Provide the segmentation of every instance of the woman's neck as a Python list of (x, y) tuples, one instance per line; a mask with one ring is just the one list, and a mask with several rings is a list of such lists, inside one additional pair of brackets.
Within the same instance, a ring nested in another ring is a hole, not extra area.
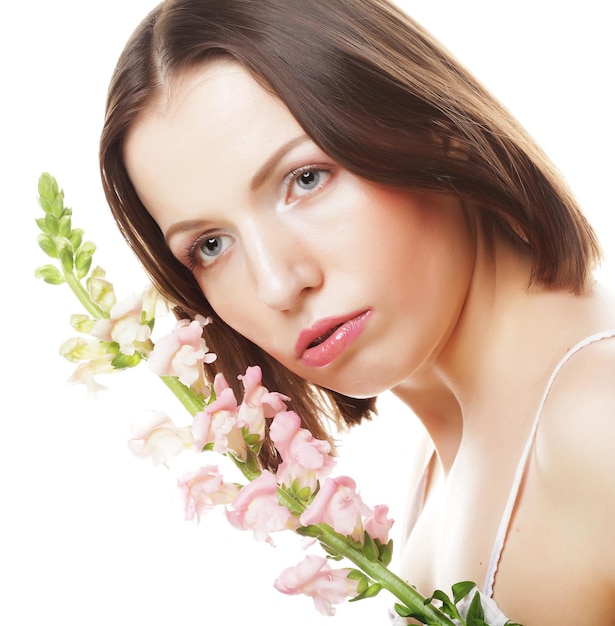
[(513, 435), (523, 431), (523, 424), (531, 420), (532, 408), (537, 405), (550, 373), (567, 348), (602, 323), (589, 301), (594, 296), (575, 296), (568, 292), (529, 286), (530, 261), (506, 241), (498, 239), (491, 246), (479, 245), (475, 270), (466, 301), (456, 326), (445, 346), (421, 370), (392, 390), (420, 418), (433, 441), (444, 470), (449, 470), (464, 444), (487, 446), (508, 431)]

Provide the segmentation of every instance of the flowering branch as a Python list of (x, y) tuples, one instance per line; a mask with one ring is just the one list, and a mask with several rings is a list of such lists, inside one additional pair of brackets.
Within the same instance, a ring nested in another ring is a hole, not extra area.
[[(171, 333), (153, 342), (152, 335), (157, 315), (171, 307), (151, 288), (118, 302), (112, 285), (101, 268), (91, 268), (95, 245), (83, 239), (83, 231), (72, 227), (72, 212), (64, 204), (64, 195), (54, 178), (45, 173), (39, 179), (39, 202), (46, 215), (36, 220), (41, 232), (37, 241), (44, 252), (56, 262), (38, 268), (35, 275), (51, 284), (68, 284), (87, 313), (71, 316), (71, 325), (82, 334), (62, 344), (61, 354), (78, 365), (71, 381), (84, 383), (94, 392), (102, 387), (94, 376), (136, 366), (143, 360), (176, 396), (192, 418), (190, 426), (177, 426), (164, 414), (155, 414), (149, 423), (137, 429), (128, 445), (136, 455), (151, 458), (155, 464), (170, 466), (174, 458), (187, 449), (197, 451), (197, 457), (214, 452), (230, 459), (248, 481), (244, 486), (225, 481), (216, 465), (202, 465), (178, 478), (178, 485), (184, 496), (186, 518), (200, 520), (213, 506), (225, 505), (228, 522), (239, 529), (252, 531), (256, 539), (272, 543), (271, 533), (289, 529), (320, 544), (327, 556), (308, 555), (301, 563), (282, 572), (273, 586), (285, 594), (303, 593), (313, 598), (316, 608), (323, 614), (334, 615), (334, 605), (350, 597), (351, 601), (372, 597), (385, 588), (400, 601), (394, 606), (401, 618), (412, 617), (428, 625), (513, 626), (498, 610), (487, 616), (483, 608), (491, 609), (491, 600), (482, 597), (472, 582), (453, 585), (453, 600), (440, 590), (427, 599), (388, 569), (394, 547), (388, 536), (393, 523), (384, 504), (370, 509), (362, 500), (351, 477), (330, 477), (335, 462), (328, 443), (314, 438), (294, 412), (287, 410), (288, 397), (262, 387), (260, 367), (250, 367), (240, 377), (245, 391), (240, 403), (222, 375), (218, 374), (211, 385), (204, 378), (203, 363), (210, 363), (217, 357), (208, 350), (202, 332), (209, 319), (179, 320)], [(265, 437), (266, 426), (282, 461), (275, 474), (262, 468), (258, 456)], [(330, 561), (349, 560), (356, 568), (332, 569)]]
[(41, 232), (38, 238), (38, 242), (42, 250), (50, 257), (59, 261), (60, 269), (53, 265), (46, 265), (36, 269), (36, 275), (51, 284), (60, 284), (66, 281), (84, 308), (96, 319), (102, 319), (109, 316), (90, 296), (80, 281), (89, 273), (96, 246), (90, 241), (83, 242), (83, 230), (73, 229), (71, 222), (72, 211), (63, 204), (64, 195), (53, 178), (48, 175), (42, 175), (39, 180), (39, 202), (46, 215), (36, 220)]

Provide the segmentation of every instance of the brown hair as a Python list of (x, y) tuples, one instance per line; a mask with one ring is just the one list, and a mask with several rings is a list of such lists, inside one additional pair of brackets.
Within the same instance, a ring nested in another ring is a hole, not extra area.
[[(550, 162), (507, 111), (419, 25), (385, 0), (169, 0), (156, 7), (137, 28), (121, 55), (110, 85), (100, 151), (101, 171), (105, 193), (119, 227), (161, 292), (177, 305), (179, 316), (212, 315), (214, 324), (206, 328), (208, 345), (219, 355), (210, 372), (223, 371), (230, 382), (250, 364), (261, 365), (264, 385), (292, 397), (292, 405), (315, 436), (326, 437), (324, 413), (337, 417), (338, 424), (358, 422), (373, 410), (373, 399), (355, 399), (317, 388), (296, 376), (225, 324), (209, 306), (190, 272), (169, 252), (160, 230), (138, 198), (127, 173), (123, 158), (124, 142), (136, 119), (179, 73), (221, 56), (236, 60), (285, 103), (304, 130), (332, 159), (359, 176), (392, 186), (452, 193), (476, 206), (487, 232), (498, 230), (532, 254), (532, 282), (581, 292), (601, 254), (595, 235)], [(264, 447), (263, 460), (272, 467), (277, 463), (271, 447)]]

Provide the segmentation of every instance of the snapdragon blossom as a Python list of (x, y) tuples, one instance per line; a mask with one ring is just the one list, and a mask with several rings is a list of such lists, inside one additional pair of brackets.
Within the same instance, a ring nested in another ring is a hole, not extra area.
[(262, 369), (258, 366), (251, 366), (246, 369), (245, 374), (238, 377), (244, 386), (244, 396), (240, 412), (240, 417), (247, 427), (250, 433), (264, 436), (265, 428), (265, 418), (272, 418), (278, 413), (285, 410), (288, 397), (278, 392), (271, 392), (261, 384), (262, 378)]
[(122, 353), (129, 356), (134, 354), (139, 344), (143, 344), (150, 338), (151, 330), (147, 324), (142, 323), (142, 297), (132, 294), (124, 300), (113, 305), (110, 311), (110, 318), (97, 320), (93, 328), (90, 332), (94, 336), (105, 342), (117, 342)]
[(356, 596), (358, 584), (356, 580), (348, 578), (349, 568), (333, 569), (325, 558), (315, 555), (307, 555), (300, 563), (284, 570), (274, 583), (274, 587), (279, 591), (288, 595), (304, 594), (312, 598), (316, 609), (324, 615), (331, 616), (335, 614), (334, 604), (338, 604), (351, 597)]
[(137, 456), (143, 458), (150, 458), (155, 465), (163, 465), (168, 467), (170, 460), (177, 456), (187, 447), (192, 444), (193, 440), (190, 427), (177, 427), (167, 415), (161, 412), (151, 412), (148, 420), (133, 426), (132, 436), (128, 443), (130, 450)]
[(237, 458), (245, 458), (247, 447), (243, 435), (240, 422), (237, 416), (238, 406), (234, 393), (224, 378), (223, 374), (219, 373), (214, 380), (214, 390), (216, 399), (206, 406), (204, 410), (197, 414), (193, 420), (192, 429), (194, 440), (194, 447), (198, 452), (210, 444), (213, 450), (222, 454), (232, 451)]
[(196, 450), (201, 450), (210, 444), (216, 452), (224, 453), (231, 451), (237, 457), (245, 460), (247, 451), (246, 437), (251, 446), (258, 448), (265, 436), (265, 421), (280, 411), (285, 410), (288, 397), (276, 392), (271, 392), (261, 384), (262, 372), (259, 366), (248, 367), (244, 376), (239, 376), (244, 386), (244, 396), (241, 404), (238, 403), (233, 391), (222, 373), (216, 374), (213, 385), (215, 400), (206, 406), (203, 411), (196, 415), (193, 424), (193, 432)]
[(92, 273), (88, 282), (88, 293), (92, 302), (98, 305), (104, 311), (109, 313), (116, 302), (116, 297), (113, 285), (105, 277), (105, 271), (101, 268), (95, 268)]
[(376, 505), (364, 521), (364, 525), (365, 531), (369, 534), (372, 539), (380, 541), (381, 544), (386, 544), (389, 540), (389, 533), (394, 523), (394, 520), (388, 517), (389, 507), (386, 505)]
[(76, 368), (71, 376), (68, 380), (68, 383), (84, 385), (90, 393), (95, 393), (106, 390), (106, 387), (97, 381), (95, 376), (102, 374), (108, 374), (113, 373), (115, 369), (112, 364), (112, 357), (109, 356), (80, 363)]
[(279, 504), (277, 494), (277, 484), (275, 475), (266, 469), (259, 476), (243, 487), (233, 502), (231, 507), (226, 513), (228, 521), (235, 527), (242, 530), (252, 530), (255, 540), (266, 541), (273, 544), (270, 533), (287, 529), (293, 529), (298, 527), (298, 523), (287, 508)]
[(189, 387), (202, 377), (202, 364), (214, 362), (216, 355), (210, 352), (202, 335), (204, 326), (211, 321), (207, 318), (201, 317), (192, 321), (184, 320), (179, 320), (171, 333), (157, 340), (154, 348), (150, 354), (148, 361), (151, 371), (161, 376), (175, 376), (185, 385)]
[(336, 532), (351, 537), (356, 541), (362, 541), (364, 534), (364, 527), (362, 517), (371, 514), (371, 509), (365, 505), (356, 490), (356, 484), (354, 480), (346, 476), (332, 478), (327, 477), (312, 502), (300, 517), (301, 524), (305, 526), (324, 523), (332, 527)]
[(184, 499), (185, 516), (187, 520), (201, 521), (205, 514), (216, 505), (231, 504), (238, 495), (240, 487), (233, 483), (224, 482), (217, 466), (208, 465), (186, 473), (178, 479), (178, 484)]
[(301, 427), (301, 418), (293, 411), (284, 411), (277, 414), (273, 420), (270, 429), (270, 437), (283, 460), (276, 472), (278, 483), (290, 487), (296, 481), (300, 488), (308, 488), (311, 493), (315, 491), (320, 480), (330, 473), (334, 465), (334, 460), (330, 453), (332, 448), (328, 442), (314, 438), (310, 431)]

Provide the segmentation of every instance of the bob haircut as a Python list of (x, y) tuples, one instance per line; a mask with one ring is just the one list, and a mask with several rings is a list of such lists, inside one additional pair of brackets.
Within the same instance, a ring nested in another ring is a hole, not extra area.
[[(100, 148), (100, 168), (106, 196), (120, 229), (158, 289), (175, 305), (177, 316), (209, 315), (215, 323), (205, 328), (207, 342), (219, 359), (206, 369), (209, 377), (221, 370), (238, 393), (236, 376), (252, 363), (262, 366), (264, 386), (292, 397), (292, 407), (315, 436), (328, 439), (326, 415), (333, 416), (339, 426), (359, 422), (374, 410), (374, 399), (356, 399), (314, 386), (292, 373), (223, 322), (208, 304), (191, 273), (171, 254), (158, 227), (141, 202), (128, 176), (123, 156), (126, 139), (139, 115), (172, 88), (175, 77), (217, 58), (232, 59), (246, 68), (262, 86), (281, 100), (314, 142), (337, 163), (358, 176), (393, 187), (455, 194), (475, 210), (487, 237), (498, 231), (530, 254), (532, 261), (531, 283), (581, 293), (601, 255), (597, 239), (553, 166), (510, 114), (423, 28), (386, 0), (166, 0), (151, 12), (133, 33), (120, 57), (110, 84)], [(265, 465), (274, 468), (278, 461), (269, 443), (260, 452)]]

